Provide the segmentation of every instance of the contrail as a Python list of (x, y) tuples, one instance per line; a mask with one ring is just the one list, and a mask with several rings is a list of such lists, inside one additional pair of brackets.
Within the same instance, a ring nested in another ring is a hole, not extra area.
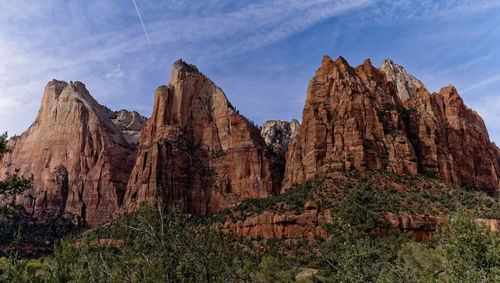
[(147, 31), (143, 21), (137, 5), (135, 0), (132, 0), (133, 3), (135, 7), (137, 14), (139, 18), (144, 31), (146, 37), (150, 47), (152, 47), (150, 39)]

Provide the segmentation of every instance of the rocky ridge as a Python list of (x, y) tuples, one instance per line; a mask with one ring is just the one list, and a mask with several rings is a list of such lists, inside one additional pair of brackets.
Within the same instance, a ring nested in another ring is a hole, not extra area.
[(210, 215), (222, 209), (236, 205), (243, 199), (269, 196), (280, 189), (280, 174), (273, 173), (272, 157), (268, 148), (256, 127), (244, 117), (238, 114), (228, 101), (223, 91), (210, 80), (199, 72), (196, 67), (179, 60), (173, 65), (170, 83), (166, 86), (161, 86), (156, 90), (153, 114), (141, 134), (137, 160), (131, 175), (124, 201), (124, 211), (130, 212), (137, 208), (140, 202), (161, 198), (168, 204), (176, 204), (181, 210), (201, 215)]
[(330, 57), (325, 56), (320, 67), (309, 84), (305, 106), (303, 111), (302, 124), (290, 146), (287, 154), (284, 184), (285, 190), (295, 183), (301, 183), (319, 174), (325, 165), (344, 170), (381, 170), (401, 174), (415, 174), (419, 171), (414, 149), (406, 133), (406, 127), (403, 117), (403, 108), (396, 89), (393, 84), (388, 82), (384, 73), (373, 66), (368, 59), (362, 65), (354, 69), (341, 57), (334, 61)]
[(21, 204), (36, 216), (42, 217), (46, 214), (72, 213), (79, 223), (93, 226), (108, 220), (121, 204), (130, 172), (136, 156), (135, 149), (125, 140), (120, 131), (110, 119), (111, 111), (94, 100), (82, 82), (67, 82), (53, 80), (46, 85), (40, 109), (34, 122), (22, 135), (8, 142), (10, 152), (2, 158), (0, 166), (0, 179), (19, 170), (19, 174), (26, 176), (34, 175), (33, 188), (23, 195), (16, 196), (16, 203)]
[[(0, 164), (0, 179), (20, 168), (20, 174), (34, 176), (33, 190), (15, 200), (36, 214), (69, 212), (77, 216), (81, 224), (98, 225), (116, 212), (133, 212), (142, 201), (150, 202), (160, 198), (168, 204), (178, 205), (181, 210), (204, 216), (235, 206), (244, 199), (267, 197), (332, 170), (345, 171), (382, 171), (404, 175), (425, 174), (459, 186), (488, 190), (500, 190), (500, 150), (490, 141), (484, 123), (477, 113), (467, 108), (453, 86), (444, 87), (439, 93), (430, 94), (424, 86), (401, 67), (387, 59), (379, 70), (368, 60), (354, 69), (341, 57), (334, 61), (326, 55), (309, 85), (301, 125), (297, 122), (268, 121), (259, 129), (234, 109), (223, 92), (194, 66), (179, 60), (174, 63), (170, 84), (157, 88), (152, 118), (148, 120), (137, 113), (124, 110), (114, 112), (96, 102), (81, 83), (52, 81), (46, 87), (38, 116), (33, 124), (25, 133), (9, 142), (11, 152), (5, 155)], [(321, 233), (317, 228), (303, 229), (303, 223), (293, 217), (266, 216), (238, 224), (240, 235), (254, 235), (257, 230), (267, 234), (286, 235)], [(316, 227), (322, 223), (312, 221), (324, 217), (310, 209), (311, 224)], [(268, 224), (275, 225), (271, 234)]]
[(385, 73), (388, 81), (393, 83), (397, 90), (398, 95), (401, 101), (404, 102), (413, 97), (417, 88), (422, 87), (426, 88), (421, 81), (410, 75), (406, 71), (403, 67), (394, 63), (391, 59), (386, 59), (382, 64), (380, 70)]
[[(305, 182), (329, 168), (345, 170), (380, 170), (392, 173), (413, 175), (419, 173), (430, 175), (449, 183), (479, 189), (500, 190), (498, 148), (489, 139), (484, 122), (475, 112), (466, 107), (454, 87), (450, 86), (442, 89), (439, 93), (429, 94), (425, 87), (420, 86), (415, 90), (415, 94), (402, 105), (400, 98), (408, 89), (404, 89), (402, 95), (384, 72), (372, 66), (369, 60), (354, 69), (341, 57), (334, 61), (326, 56), (309, 85), (301, 126), (290, 146), (287, 155), (283, 189), (289, 188), (292, 184)], [(390, 64), (386, 63), (383, 69), (387, 69)]]

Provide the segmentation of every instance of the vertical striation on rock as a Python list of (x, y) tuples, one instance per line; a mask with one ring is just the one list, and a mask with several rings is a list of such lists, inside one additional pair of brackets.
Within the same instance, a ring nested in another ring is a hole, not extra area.
[(342, 57), (334, 61), (326, 56), (309, 85), (301, 126), (290, 146), (286, 159), (286, 168), (283, 184), (285, 189), (296, 183), (301, 183), (328, 169), (382, 170), (400, 174), (413, 174), (420, 173), (433, 176), (446, 182), (461, 186), (489, 190), (500, 190), (500, 164), (499, 150), (489, 139), (485, 125), (480, 116), (465, 105), (454, 87), (450, 86), (441, 89), (439, 93), (430, 94), (421, 82), (407, 74), (402, 67), (386, 60), (381, 70), (374, 68), (368, 60), (361, 66), (352, 69)]
[(177, 205), (181, 210), (202, 215), (209, 215), (225, 208), (233, 206), (244, 198), (265, 197), (280, 190), (280, 180), (273, 179), (280, 175), (272, 173), (271, 154), (268, 148), (256, 127), (233, 109), (222, 90), (198, 71), (197, 67), (179, 60), (173, 64), (170, 83), (166, 86), (161, 86), (156, 90), (153, 113), (146, 126), (141, 133), (137, 160), (129, 181), (124, 201), (123, 209), (130, 212), (137, 208), (140, 202), (147, 201), (160, 197), (168, 204)]
[(371, 65), (370, 61), (366, 60), (363, 65), (353, 68), (341, 57), (334, 61), (329, 57), (325, 56), (320, 67), (308, 87), (307, 96), (302, 118), (302, 124), (289, 148), (284, 179), (284, 189), (288, 188), (294, 183), (300, 183), (312, 178), (326, 168), (368, 170), (381, 170), (403, 174), (417, 174), (416, 154), (406, 134), (406, 126), (402, 118), (403, 108), (395, 87), (388, 82), (384, 73)]
[(495, 190), (499, 188), (500, 165), (498, 157), (498, 148), (490, 142), (487, 130), (483, 121), (479, 115), (464, 105), (463, 101), (454, 87), (450, 85), (441, 89), (439, 93), (430, 94), (424, 87), (418, 88), (414, 97), (405, 102), (404, 106), (408, 109), (409, 117), (408, 121), (409, 135), (416, 149), (420, 172), (442, 179), (446, 182), (460, 186), (483, 189), (491, 189)]
[(394, 63), (391, 59), (386, 59), (383, 63), (380, 69), (382, 71), (386, 74), (387, 80), (393, 83), (397, 90), (398, 95), (401, 101), (404, 102), (409, 99), (413, 97), (417, 88), (422, 87), (426, 88), (421, 81), (410, 75), (406, 71), (403, 67)]
[(106, 220), (118, 209), (121, 204), (129, 175), (134, 163), (136, 153), (109, 118), (110, 110), (96, 102), (81, 82), (68, 83), (54, 80), (47, 84), (42, 100), (41, 107), (33, 124), (19, 137), (9, 142), (10, 152), (3, 157), (0, 168), (0, 179), (18, 169), (20, 174), (27, 176), (32, 174), (34, 178), (32, 189), (24, 195), (16, 196), (16, 202), (23, 205), (37, 216), (42, 216), (46, 213), (56, 213), (68, 212), (74, 214), (82, 224), (96, 225)]

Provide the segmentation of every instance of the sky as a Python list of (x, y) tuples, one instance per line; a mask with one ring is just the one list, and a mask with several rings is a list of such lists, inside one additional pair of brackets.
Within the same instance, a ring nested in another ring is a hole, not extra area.
[(229, 100), (247, 117), (259, 125), (268, 120), (301, 118), (308, 85), (324, 54), (334, 58), (342, 56), (354, 67), (368, 58), (379, 68), (384, 59), (390, 58), (424, 83), (430, 91), (438, 91), (442, 87), (453, 83), (467, 105), (482, 116), (489, 131), (491, 140), (500, 143), (500, 0), (413, 1), (405, 0), (317, 0), (235, 1), (213, 0), (196, 1), (176, 0), (46, 0), (42, 1), (0, 0), (0, 132), (8, 131), (9, 135), (20, 134), (35, 120), (46, 83), (53, 79), (84, 82), (96, 101), (114, 110), (134, 110), (146, 116), (151, 115), (155, 88), (168, 83), (173, 62), (180, 58), (192, 64), (224, 90)]

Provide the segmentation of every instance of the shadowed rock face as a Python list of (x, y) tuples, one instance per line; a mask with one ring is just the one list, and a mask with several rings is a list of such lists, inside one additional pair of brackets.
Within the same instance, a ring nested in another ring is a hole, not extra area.
[(424, 87), (417, 89), (416, 96), (405, 102), (404, 106), (408, 109), (409, 117), (408, 121), (409, 135), (415, 147), (420, 171), (441, 179), (446, 182), (460, 186), (483, 189), (499, 189), (500, 166), (498, 156), (498, 148), (490, 142), (487, 130), (483, 121), (480, 116), (465, 105), (454, 87), (450, 85), (441, 89), (439, 93), (430, 94)]
[[(47, 84), (42, 100), (41, 107), (35, 121), (25, 133), (9, 142), (10, 152), (3, 157), (0, 168), (0, 179), (20, 168), (20, 174), (34, 177), (33, 188), (24, 195), (16, 197), (16, 202), (23, 205), (38, 216), (43, 216), (44, 213), (55, 213), (68, 212), (74, 214), (82, 224), (95, 225), (107, 220), (121, 204), (129, 174), (133, 166), (136, 153), (110, 119), (111, 111), (94, 100), (86, 89), (84, 84), (79, 82), (69, 83), (53, 80)], [(29, 193), (35, 198), (29, 198)]]
[(393, 83), (397, 90), (398, 95), (402, 102), (404, 102), (409, 99), (413, 97), (417, 88), (421, 87), (425, 87), (422, 82), (407, 73), (405, 69), (401, 66), (396, 64), (390, 59), (386, 59), (383, 63), (380, 69), (382, 71), (385, 73), (388, 81)]
[[(326, 56), (309, 85), (301, 126), (290, 146), (286, 159), (286, 168), (283, 185), (285, 189), (296, 183), (301, 183), (328, 169), (382, 170), (402, 174), (412, 174), (421, 173), (434, 176), (448, 183), (480, 189), (499, 190), (500, 165), (498, 155), (499, 149), (490, 141), (484, 123), (477, 113), (466, 107), (454, 87), (450, 86), (444, 88), (438, 93), (429, 94), (423, 85), (413, 90), (416, 82), (401, 68), (392, 74), (405, 74), (395, 79), (396, 83), (406, 80), (405, 86), (414, 85), (410, 88), (397, 87), (388, 81), (389, 71), (384, 72), (373, 67), (368, 60), (361, 66), (352, 69), (342, 57), (334, 61)], [(385, 61), (383, 69), (389, 69), (398, 65)], [(400, 97), (413, 92), (412, 96), (402, 104)]]
[(281, 179), (273, 180), (280, 175), (272, 173), (271, 154), (257, 128), (235, 111), (220, 88), (199, 72), (196, 67), (180, 60), (174, 63), (170, 83), (166, 86), (160, 86), (156, 91), (153, 113), (141, 135), (137, 160), (129, 181), (123, 207), (125, 211), (133, 211), (143, 201), (151, 201), (159, 196), (169, 204), (178, 205), (181, 210), (202, 215), (208, 215), (236, 204), (244, 198), (265, 197), (280, 190)]

